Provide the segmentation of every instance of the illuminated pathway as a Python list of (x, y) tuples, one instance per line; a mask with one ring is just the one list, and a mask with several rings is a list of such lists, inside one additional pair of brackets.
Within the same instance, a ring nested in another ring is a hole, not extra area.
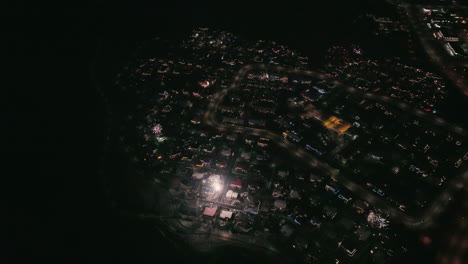
[(342, 88), (353, 94), (360, 94), (362, 97), (392, 105), (404, 111), (428, 122), (435, 126), (440, 126), (447, 130), (463, 136), (468, 134), (463, 128), (449, 124), (441, 118), (432, 116), (401, 102), (398, 102), (389, 97), (377, 95), (370, 93), (364, 93), (358, 89), (344, 85), (338, 81), (329, 78), (322, 74), (311, 71), (287, 68), (282, 66), (277, 66), (261, 64), (255, 65), (247, 65), (241, 68), (230, 86), (223, 89), (214, 95), (204, 116), (204, 123), (221, 131), (227, 131), (258, 136), (266, 137), (288, 151), (292, 155), (303, 161), (311, 167), (320, 169), (328, 173), (328, 176), (348, 189), (356, 195), (373, 206), (378, 208), (389, 215), (396, 221), (400, 222), (411, 228), (425, 228), (432, 225), (434, 217), (442, 212), (447, 204), (451, 199), (452, 193), (462, 188), (468, 179), (468, 171), (448, 182), (447, 187), (425, 212), (422, 216), (418, 217), (410, 216), (392, 206), (372, 193), (362, 186), (354, 182), (339, 174), (339, 170), (328, 165), (294, 144), (289, 142), (279, 135), (267, 130), (241, 126), (220, 123), (215, 120), (215, 114), (216, 110), (229, 90), (235, 89), (239, 87), (241, 81), (247, 72), (254, 69), (273, 70), (309, 76), (318, 79), (327, 80), (335, 85), (334, 89)]

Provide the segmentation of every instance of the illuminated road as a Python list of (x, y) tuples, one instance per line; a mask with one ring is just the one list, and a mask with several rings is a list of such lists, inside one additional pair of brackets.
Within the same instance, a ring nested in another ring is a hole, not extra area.
[(397, 209), (378, 197), (362, 186), (354, 182), (339, 174), (339, 170), (328, 165), (320, 161), (315, 157), (296, 145), (289, 142), (279, 135), (267, 130), (241, 126), (220, 123), (215, 120), (215, 114), (216, 110), (229, 90), (235, 89), (239, 87), (242, 80), (247, 72), (253, 69), (266, 69), (304, 75), (319, 79), (324, 79), (336, 85), (333, 89), (342, 88), (351, 93), (360, 94), (362, 97), (390, 104), (408, 113), (416, 116), (427, 121), (435, 126), (440, 126), (459, 135), (466, 136), (466, 132), (463, 128), (449, 124), (444, 120), (439, 117), (435, 117), (414, 108), (404, 103), (395, 101), (391, 97), (377, 95), (369, 93), (364, 93), (353, 87), (345, 86), (338, 81), (329, 78), (322, 74), (311, 71), (287, 68), (282, 66), (273, 66), (262, 64), (257, 65), (247, 65), (241, 68), (231, 85), (215, 94), (206, 111), (204, 117), (204, 123), (221, 131), (226, 131), (240, 133), (246, 135), (250, 135), (266, 137), (311, 167), (320, 169), (328, 173), (328, 176), (345, 187), (357, 196), (366, 201), (373, 206), (380, 209), (397, 221), (411, 228), (426, 228), (432, 225), (434, 217), (442, 212), (447, 204), (451, 199), (451, 194), (464, 186), (468, 179), (468, 172), (463, 173), (460, 177), (456, 177), (449, 183), (447, 187), (442, 193), (420, 217), (412, 217)]

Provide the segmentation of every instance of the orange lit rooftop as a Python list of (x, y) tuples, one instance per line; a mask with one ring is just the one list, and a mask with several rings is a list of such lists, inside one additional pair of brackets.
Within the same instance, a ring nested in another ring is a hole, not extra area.
[(344, 134), (351, 126), (349, 123), (345, 122), (337, 117), (335, 116), (330, 116), (327, 120), (323, 122), (323, 124), (326, 128), (331, 129), (340, 134)]

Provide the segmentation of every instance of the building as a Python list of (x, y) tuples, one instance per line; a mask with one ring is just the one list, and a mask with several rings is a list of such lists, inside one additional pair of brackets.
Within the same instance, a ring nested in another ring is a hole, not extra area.
[(265, 138), (260, 138), (257, 144), (259, 145), (257, 146), (263, 147), (267, 147), (269, 143), (269, 139)]
[(287, 171), (279, 170), (277, 174), (279, 177), (284, 178), (288, 176), (289, 176), (290, 172), (289, 174), (289, 171)]
[(223, 219), (231, 219), (232, 217), (233, 212), (231, 211), (226, 210), (222, 210), (220, 214), (220, 218)]
[(238, 197), (238, 193), (231, 190), (228, 190), (226, 193), (226, 198), (231, 199), (236, 199)]
[(301, 199), (301, 196), (298, 191), (294, 190), (291, 190), (290, 194), (289, 194), (291, 198), (296, 199)]
[(201, 164), (204, 164), (200, 167), (206, 166), (205, 167), (210, 165), (212, 161), (212, 159), (208, 157), (206, 157), (201, 159), (200, 160)]
[(216, 163), (215, 164), (217, 168), (223, 169), (227, 167), (228, 165), (228, 164), (227, 160), (224, 159), (220, 160), (216, 161)]
[(203, 214), (203, 215), (207, 216), (212, 217), (216, 214), (217, 210), (217, 207), (215, 206), (211, 207), (205, 207)]
[(451, 42), (455, 42), (459, 41), (459, 37), (456, 34), (449, 30), (444, 28), (441, 29), (435, 33), (437, 39), (442, 39), (445, 41)]
[(213, 153), (215, 151), (216, 147), (212, 144), (209, 144), (203, 147), (203, 151), (207, 153)]
[(333, 130), (339, 134), (344, 134), (351, 126), (352, 125), (346, 122), (345, 122), (339, 118), (338, 118), (335, 116), (330, 116), (327, 120), (323, 122), (323, 125), (327, 128)]
[(322, 180), (322, 178), (321, 177), (316, 175), (312, 173), (311, 172), (309, 179), (311, 182), (321, 182)]
[(281, 190), (280, 190), (276, 188), (274, 190), (273, 188), (272, 195), (274, 198), (278, 198), (282, 196), (282, 194)]
[(277, 199), (277, 200), (274, 201), (274, 204), (275, 208), (280, 209), (285, 209), (287, 205), (286, 202), (287, 201)]
[(246, 173), (248, 169), (249, 166), (248, 165), (246, 162), (237, 162), (234, 169), (235, 172), (244, 173)]
[(232, 152), (230, 148), (225, 148), (221, 150), (220, 154), (223, 156), (227, 157), (231, 156)]
[(239, 178), (236, 179), (232, 181), (231, 182), (229, 186), (232, 188), (238, 188), (238, 189), (242, 188), (242, 183), (243, 183), (241, 179)]
[(238, 137), (238, 134), (228, 134), (226, 137), (227, 140), (232, 141), (236, 141)]
[(249, 151), (243, 151), (241, 154), (241, 158), (245, 159), (246, 160), (250, 160), (251, 156), (251, 152)]

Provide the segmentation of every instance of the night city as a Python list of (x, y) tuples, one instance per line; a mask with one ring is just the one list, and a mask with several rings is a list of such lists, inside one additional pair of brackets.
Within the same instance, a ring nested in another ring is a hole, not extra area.
[(82, 6), (63, 6), (60, 11), (37, 4), (34, 8), (19, 4), (3, 14), (8, 21), (17, 21), (14, 29), (5, 31), (5, 48), (15, 85), (4, 96), (6, 136), (2, 145), (7, 180), (13, 180), (15, 188), (6, 188), (4, 262), (53, 260), (110, 263), (335, 263), (413, 263), (468, 264), (468, 16), (468, 2), (460, 0), (318, 0), (306, 4), (286, 2), (216, 4), (101, 1)]

